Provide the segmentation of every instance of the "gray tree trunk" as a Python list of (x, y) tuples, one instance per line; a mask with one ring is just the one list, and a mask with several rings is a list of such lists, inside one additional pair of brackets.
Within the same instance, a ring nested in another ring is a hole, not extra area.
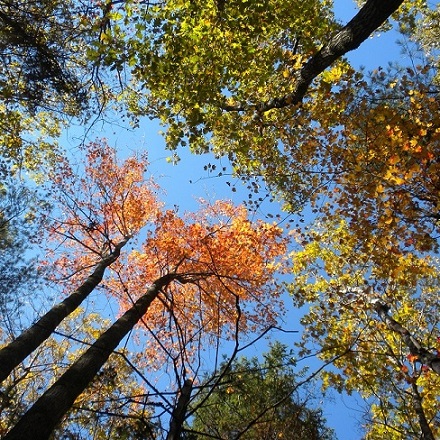
[(124, 337), (131, 331), (134, 326), (145, 313), (162, 288), (174, 280), (182, 278), (175, 274), (169, 274), (160, 278), (148, 289), (146, 293), (137, 300), (132, 307), (98, 338), (92, 346), (76, 361), (70, 367), (36, 402), (22, 417), (10, 432), (2, 440), (47, 440), (56, 426), (71, 407), (76, 399), (85, 389), (105, 363), (110, 355), (116, 348)]
[(63, 301), (55, 306), (34, 324), (26, 330), (13, 341), (0, 350), (0, 383), (8, 377), (12, 370), (22, 362), (51, 335), (58, 325), (84, 301), (87, 297), (101, 282), (107, 267), (111, 265), (119, 257), (122, 247), (128, 242), (129, 237), (117, 244), (112, 253), (97, 264), (92, 274), (86, 279), (84, 283)]

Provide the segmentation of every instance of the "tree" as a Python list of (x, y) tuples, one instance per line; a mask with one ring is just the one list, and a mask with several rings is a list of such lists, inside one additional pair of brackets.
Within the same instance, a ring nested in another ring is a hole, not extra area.
[[(335, 366), (350, 364), (350, 356), (357, 367), (348, 366), (346, 375), (353, 379), (343, 386), (351, 391), (357, 389), (367, 397), (376, 396), (379, 403), (371, 409), (383, 424), (370, 427), (370, 436), (412, 435), (433, 438), (436, 434), (436, 414), (433, 394), (425, 391), (426, 376), (436, 384), (434, 361), (429, 374), (415, 367), (412, 377), (400, 376), (407, 355), (420, 357), (422, 348), (434, 359), (432, 331), (436, 328), (437, 309), (431, 292), (437, 287), (438, 264), (426, 253), (438, 250), (439, 216), (438, 183), (438, 89), (435, 85), (436, 69), (431, 65), (416, 65), (396, 71), (379, 69), (369, 77), (355, 71), (340, 58), (380, 26), (403, 2), (390, 2), (379, 12), (383, 2), (367, 1), (355, 18), (341, 29), (328, 15), (328, 9), (312, 3), (286, 6), (283, 2), (244, 6), (233, 3), (222, 4), (166, 3), (150, 12), (155, 19), (151, 26), (145, 25), (149, 43), (142, 47), (143, 36), (133, 38), (126, 54), (134, 57), (134, 75), (147, 90), (145, 114), (161, 117), (168, 128), (166, 138), (170, 149), (188, 143), (195, 152), (214, 151), (216, 155), (229, 154), (237, 173), (262, 175), (271, 189), (283, 198), (287, 211), (298, 212), (309, 202), (325, 227), (309, 234), (297, 231), (307, 250), (301, 267), (305, 277), (292, 287), (299, 305), (309, 301), (318, 305), (303, 319), (310, 339), (322, 346), (324, 358), (338, 353), (342, 358)], [(381, 304), (392, 303), (404, 316), (386, 315), (381, 307), (374, 307), (366, 298), (350, 300), (350, 288), (365, 281), (371, 284)], [(427, 10), (423, 2), (402, 5), (401, 24), (413, 30), (418, 8), (435, 22), (435, 12)], [(407, 344), (392, 322), (397, 323), (422, 343), (417, 350)], [(315, 31), (309, 35), (302, 19), (298, 32), (294, 26), (303, 15), (309, 17)], [(374, 376), (357, 385), (353, 378), (374, 368)], [(353, 344), (355, 355), (342, 356)], [(332, 383), (342, 389), (342, 378)], [(386, 382), (390, 375), (397, 380)], [(341, 235), (333, 235), (332, 227)]]
[(87, 56), (88, 48), (98, 43), (106, 21), (105, 5), (71, 1), (60, 2), (56, 0), (17, 1), (1, 0), (0, 5), (0, 117), (0, 173), (16, 174), (20, 169), (31, 170), (40, 180), (64, 152), (59, 147), (57, 141), (64, 127), (75, 121), (84, 124), (94, 114), (102, 111), (115, 90), (113, 81), (100, 70), (97, 61)]
[[(4, 438), (47, 438), (78, 397), (87, 387), (125, 336), (139, 323), (141, 332), (151, 336), (144, 347), (140, 366), (159, 366), (163, 355), (167, 359), (173, 359), (173, 369), (186, 364), (202, 345), (202, 341), (211, 337), (232, 338), (239, 332), (253, 332), (275, 324), (279, 310), (279, 291), (273, 277), (278, 270), (282, 270), (282, 262), (278, 260), (285, 251), (286, 243), (278, 226), (260, 222), (249, 222), (245, 208), (235, 208), (229, 203), (220, 201), (183, 220), (173, 211), (161, 212), (149, 188), (141, 182), (146, 163), (131, 157), (118, 167), (114, 153), (105, 145), (97, 143), (91, 145), (85, 169), (86, 177), (77, 180), (66, 163), (60, 163), (60, 173), (54, 173), (53, 179), (57, 188), (62, 188), (64, 218), (49, 233), (56, 233), (64, 245), (73, 247), (68, 260), (64, 252), (52, 265), (63, 273), (74, 270), (68, 284), (81, 277), (80, 272), (90, 266), (101, 267), (101, 275), (106, 266), (102, 261), (112, 263), (113, 276), (100, 283), (110, 296), (116, 298), (124, 313), (70, 366), (20, 419), (15, 426)], [(118, 249), (119, 237), (128, 238), (150, 221), (142, 248), (120, 257), (111, 253)], [(32, 336), (53, 332), (54, 327), (39, 329), (37, 324), (31, 330)], [(101, 280), (90, 281), (93, 289)]]
[(223, 439), (237, 438), (266, 440), (283, 438), (296, 439), (334, 439), (332, 431), (326, 427), (321, 411), (307, 408), (308, 400), (301, 400), (297, 388), (297, 374), (293, 370), (296, 361), (285, 345), (274, 343), (268, 352), (264, 354), (262, 362), (255, 358), (248, 359), (244, 357), (223, 365), (219, 373), (219, 382), (211, 389), (212, 378), (200, 386), (202, 390), (193, 404), (193, 420), (187, 431), (185, 438), (192, 439), (212, 438)]
[[(318, 117), (302, 111), (302, 104), (312, 101), (319, 105), (321, 114), (338, 106), (340, 95), (337, 90), (352, 73), (342, 56), (355, 49), (390, 17), (403, 2), (369, 0), (348, 24), (342, 28), (333, 18), (330, 4), (321, 1), (288, 3), (281, 1), (243, 2), (167, 2), (140, 11), (133, 3), (124, 1), (114, 16), (114, 25), (99, 52), (112, 49), (107, 61), (115, 66), (125, 60), (144, 93), (146, 103), (132, 98), (133, 112), (158, 117), (167, 127), (166, 141), (169, 148), (174, 149), (181, 143), (189, 145), (193, 152), (203, 152), (210, 148), (218, 155), (230, 155), (238, 173), (262, 173), (270, 183), (275, 167), (283, 167), (282, 155), (277, 155), (277, 145), (287, 133), (302, 127), (304, 118)], [(125, 40), (125, 49), (114, 59), (121, 40)], [(137, 17), (135, 28), (127, 26), (128, 17)], [(321, 74), (330, 66), (332, 74), (325, 77)]]
[(19, 299), (29, 290), (35, 287), (38, 283), (39, 274), (35, 267), (35, 261), (25, 254), (33, 247), (29, 242), (32, 236), (40, 226), (35, 220), (33, 213), (38, 202), (33, 194), (24, 187), (8, 179), (0, 188), (0, 312), (4, 325), (3, 330), (10, 331), (10, 324), (23, 302)]
[[(58, 199), (65, 218), (52, 222), (48, 232), (49, 238), (55, 236), (74, 245), (80, 244), (84, 251), (75, 261), (65, 255), (57, 259), (55, 264), (63, 276), (68, 276), (71, 283), (79, 282), (79, 287), (65, 299), (50, 310), (28, 329), (0, 350), (0, 380), (4, 380), (12, 370), (45, 340), (49, 337), (62, 320), (77, 308), (100, 283), (106, 269), (119, 257), (121, 250), (135, 233), (151, 219), (155, 217), (158, 206), (153, 195), (154, 186), (150, 188), (143, 180), (145, 162), (141, 160), (127, 160), (122, 167), (118, 167), (115, 156), (109, 148), (100, 144), (92, 144), (88, 151), (85, 170), (87, 178), (77, 178), (66, 161), (61, 161), (51, 177), (52, 185), (51, 191), (54, 202)], [(92, 272), (84, 281), (82, 271), (90, 267), (95, 267)], [(70, 272), (75, 267), (73, 274), (66, 272), (66, 264)], [(59, 243), (56, 249), (61, 250)], [(69, 291), (72, 284), (68, 284)]]
[[(369, 0), (345, 27), (334, 21), (329, 3), (270, 0), (250, 2), (191, 2), (174, 0), (153, 5), (148, 2), (106, 2), (85, 11), (69, 10), (49, 2), (41, 11), (53, 18), (47, 28), (38, 29), (42, 16), (32, 5), (5, 4), (9, 14), (0, 15), (5, 27), (0, 36), (1, 57), (7, 58), (7, 42), (14, 48), (13, 76), (6, 76), (1, 86), (4, 100), (0, 107), (5, 127), (0, 132), (4, 152), (3, 175), (23, 165), (37, 169), (45, 153), (58, 168), (52, 179), (56, 187), (69, 182), (62, 198), (66, 216), (49, 233), (62, 239), (48, 263), (78, 285), (84, 285), (83, 268), (96, 269), (80, 300), (48, 328), (48, 334), (99, 284), (130, 318), (118, 335), (113, 334), (125, 321), (116, 320), (97, 341), (106, 341), (104, 354), (95, 347), (79, 358), (18, 423), (16, 433), (42, 408), (55, 406), (51, 393), (81, 377), (50, 420), (52, 428), (103, 365), (122, 337), (139, 323), (141, 337), (147, 336), (143, 369), (169, 361), (177, 378), (179, 395), (172, 413), (172, 435), (177, 435), (194, 384), (186, 369), (200, 352), (205, 337), (235, 337), (241, 331), (263, 330), (276, 321), (277, 303), (267, 308), (268, 288), (279, 262), (271, 264), (287, 249), (276, 226), (249, 222), (244, 211), (224, 202), (205, 206), (198, 215), (183, 218), (174, 211), (162, 211), (137, 179), (144, 162), (133, 159), (122, 169), (115, 166), (112, 153), (98, 145), (90, 146), (93, 165), (87, 171), (89, 178), (79, 182), (65, 160), (56, 156), (50, 142), (35, 142), (33, 131), (37, 126), (43, 136), (58, 134), (54, 113), (33, 115), (42, 106), (26, 104), (26, 96), (45, 103), (65, 92), (72, 105), (76, 75), (67, 74), (57, 59), (64, 60), (63, 23), (72, 22), (80, 37), (66, 47), (77, 51), (71, 60), (80, 72), (91, 65), (94, 84), (102, 93), (112, 89), (100, 75), (110, 71), (125, 88), (123, 97), (135, 116), (159, 117), (166, 128), (169, 148), (188, 143), (193, 151), (228, 155), (238, 175), (263, 176), (270, 189), (283, 198), (287, 211), (296, 212), (309, 204), (323, 226), (311, 231), (294, 230), (304, 249), (294, 255), (295, 284), (290, 287), (298, 305), (310, 301), (312, 308), (303, 320), (307, 327), (303, 349), (308, 350), (310, 341), (319, 343), (324, 360), (336, 358), (335, 366), (343, 371), (324, 375), (324, 382), (339, 389), (356, 390), (374, 401), (371, 412), (382, 424), (371, 424), (368, 435), (372, 438), (410, 435), (431, 438), (437, 434), (434, 387), (438, 388), (433, 338), (438, 310), (433, 293), (438, 284), (438, 264), (430, 253), (437, 251), (439, 227), (438, 95), (436, 67), (419, 65), (397, 72), (379, 70), (369, 77), (353, 70), (342, 57), (358, 46), (393, 15), (407, 32), (415, 32), (418, 18), (434, 24), (437, 15), (422, 0), (413, 2)], [(143, 246), (129, 253), (121, 248), (145, 227)], [(426, 48), (434, 41), (429, 32), (419, 31), (418, 39)], [(37, 326), (30, 332), (41, 337), (23, 356), (27, 355), (46, 338)], [(134, 304), (151, 314), (152, 322), (135, 314)], [(101, 281), (105, 268), (112, 264), (111, 276)], [(124, 68), (131, 81), (124, 84)], [(151, 211), (145, 198), (155, 203)], [(24, 358), (19, 356), (9, 368)]]
[[(149, 423), (152, 416), (141, 402), (142, 398), (148, 395), (144, 385), (137, 380), (135, 372), (124, 360), (123, 349), (118, 353), (111, 355), (107, 364), (79, 398), (70, 412), (57, 428), (51, 438), (92, 438), (96, 439), (123, 438), (135, 439), (142, 435), (151, 435), (156, 429), (154, 424)], [(41, 392), (44, 387), (89, 344), (96, 338), (96, 332), (109, 325), (109, 321), (102, 319), (98, 313), (85, 314), (84, 310), (79, 308), (70, 315), (68, 320), (64, 320), (57, 330), (57, 334), (50, 337), (18, 368), (4, 381), (0, 390), (0, 406), (2, 416), (0, 420), (0, 434), (2, 438), (10, 428), (15, 424)]]
[(324, 360), (339, 356), (333, 365), (338, 369), (325, 373), (323, 380), (326, 387), (331, 386), (349, 393), (358, 391), (368, 402), (365, 427), (368, 438), (421, 438), (433, 439), (438, 436), (438, 383), (440, 379), (438, 364), (438, 307), (437, 294), (440, 277), (438, 259), (433, 256), (421, 256), (414, 252), (392, 252), (371, 240), (360, 249), (358, 238), (343, 221), (324, 224), (299, 239), (302, 249), (293, 254), (295, 281), (290, 288), (296, 305), (312, 304), (302, 321), (305, 329), (301, 346), (305, 353), (313, 353), (320, 346), (319, 355)]

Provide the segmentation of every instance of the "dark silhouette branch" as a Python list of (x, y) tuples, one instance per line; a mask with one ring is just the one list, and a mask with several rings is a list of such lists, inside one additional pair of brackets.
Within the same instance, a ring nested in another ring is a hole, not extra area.
[(271, 109), (278, 108), (282, 108), (299, 104), (305, 96), (310, 85), (314, 79), (337, 60), (350, 51), (356, 49), (400, 7), (404, 0), (368, 0), (356, 15), (316, 53), (306, 62), (293, 78), (294, 84), (294, 91), (284, 96), (271, 99), (271, 100), (254, 105), (241, 104), (234, 106), (223, 106), (224, 111), (245, 111), (250, 109), (254, 109), (260, 112), (265, 112)]
[(186, 418), (187, 409), (189, 404), (193, 387), (193, 381), (189, 379), (186, 379), (182, 387), (174, 409), (172, 413), (170, 424), (170, 429), (168, 434), (165, 440), (180, 440), (183, 424)]

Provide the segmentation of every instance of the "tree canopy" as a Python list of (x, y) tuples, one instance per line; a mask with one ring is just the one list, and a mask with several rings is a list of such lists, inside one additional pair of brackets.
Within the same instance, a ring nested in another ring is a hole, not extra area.
[[(194, 420), (187, 431), (185, 438), (193, 439), (204, 438), (235, 438), (267, 440), (285, 438), (294, 440), (309, 439), (330, 440), (334, 438), (332, 431), (325, 426), (325, 420), (320, 411), (309, 408), (307, 400), (300, 401), (297, 382), (301, 375), (294, 372), (295, 360), (284, 345), (276, 342), (264, 356), (261, 362), (256, 358), (248, 359), (244, 357), (222, 365), (219, 374), (221, 378), (220, 384), (210, 392), (205, 390), (200, 393), (197, 401), (206, 400), (198, 409), (195, 401)], [(211, 379), (201, 386), (209, 389)]]
[[(346, 23), (339, 22), (331, 0), (291, 1), (279, 0), (49, 1), (4, 1), (0, 1), (0, 254), (1, 306), (4, 313), (24, 290), (30, 299), (23, 315), (27, 330), (2, 327), (0, 357), (1, 435), (6, 439), (46, 439), (53, 435), (81, 438), (181, 438), (186, 435), (228, 437), (261, 436), (260, 428), (278, 437), (288, 430), (301, 431), (310, 415), (317, 439), (332, 436), (322, 425), (321, 410), (307, 408), (300, 390), (295, 399), (297, 372), (273, 367), (272, 363), (284, 362), (287, 350), (278, 345), (265, 358), (275, 376), (255, 359), (237, 358), (245, 349), (279, 326), (286, 307), (301, 310), (303, 331), (295, 347), (297, 359), (317, 358), (321, 364), (309, 378), (319, 378), (323, 388), (359, 394), (366, 401), (365, 439), (434, 439), (439, 436), (439, 350), (438, 305), (440, 212), (438, 6), (422, 0), (366, 0)], [(145, 117), (159, 121), (176, 163), (182, 146), (197, 154), (208, 153), (229, 162), (234, 176), (254, 184), (246, 207), (226, 200), (202, 200), (196, 213), (165, 208), (157, 183), (147, 177), (147, 152), (116, 151), (106, 139), (89, 140), (98, 120), (106, 129), (107, 119), (135, 130)], [(369, 71), (351, 66), (348, 55), (377, 32), (399, 32), (405, 42), (408, 58), (392, 59), (388, 66), (368, 65)], [(259, 204), (269, 192), (292, 221), (289, 227), (257, 218)], [(64, 128), (76, 129), (85, 126), (74, 148), (64, 148)], [(35, 282), (38, 275), (53, 299), (51, 306), (43, 293), (23, 281)], [(45, 257), (28, 265), (26, 255), (34, 244)], [(282, 406), (274, 405), (279, 383), (287, 391)], [(217, 431), (204, 430), (203, 419), (215, 420)], [(107, 320), (99, 309), (105, 301), (113, 311)], [(243, 417), (250, 412), (261, 414), (260, 424)], [(296, 417), (278, 413), (272, 425), (266, 417), (287, 409)], [(256, 391), (264, 390), (267, 398), (258, 400)], [(94, 422), (87, 427), (87, 413)]]

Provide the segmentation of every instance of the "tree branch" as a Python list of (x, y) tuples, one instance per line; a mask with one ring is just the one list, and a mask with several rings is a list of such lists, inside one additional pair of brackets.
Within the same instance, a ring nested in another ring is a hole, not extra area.
[(410, 332), (398, 322), (388, 315), (389, 307), (385, 304), (377, 300), (373, 304), (375, 310), (379, 316), (389, 329), (401, 335), (403, 341), (408, 348), (411, 355), (416, 356), (424, 364), (430, 367), (435, 373), (440, 374), (440, 357), (424, 348), (418, 340), (414, 338)]
[(316, 53), (309, 59), (297, 73), (293, 80), (295, 84), (293, 92), (284, 96), (271, 99), (271, 100), (250, 106), (243, 104), (235, 106), (223, 106), (224, 111), (244, 111), (253, 108), (260, 112), (265, 112), (271, 109), (292, 106), (300, 103), (304, 97), (312, 81), (327, 68), (338, 59), (347, 53), (357, 48), (398, 9), (404, 0), (368, 0), (365, 4), (349, 23), (345, 26), (335, 35)]

